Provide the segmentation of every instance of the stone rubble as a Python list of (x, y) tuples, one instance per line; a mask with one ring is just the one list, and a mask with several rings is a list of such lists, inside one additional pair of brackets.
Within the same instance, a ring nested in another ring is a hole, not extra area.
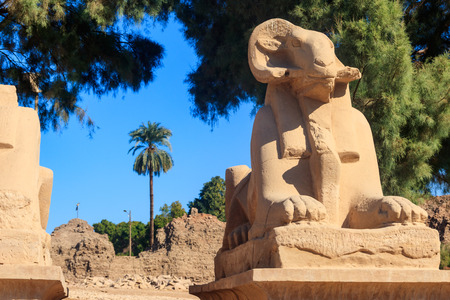
[(147, 275), (143, 276), (139, 275), (126, 275), (121, 278), (114, 280), (104, 277), (88, 277), (83, 280), (77, 280), (71, 283), (72, 286), (80, 288), (105, 288), (128, 289), (150, 289), (157, 290), (180, 291), (188, 291), (189, 285), (192, 285), (192, 281), (189, 279), (174, 277), (176, 276), (164, 275), (155, 276)]

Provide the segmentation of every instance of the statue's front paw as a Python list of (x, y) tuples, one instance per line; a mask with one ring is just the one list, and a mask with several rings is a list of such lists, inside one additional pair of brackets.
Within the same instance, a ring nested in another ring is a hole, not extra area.
[(286, 223), (302, 221), (304, 220), (309, 221), (320, 221), (326, 218), (326, 209), (324, 205), (320, 202), (313, 198), (309, 196), (304, 196), (296, 195), (289, 198), (282, 203), (284, 207), (289, 216), (286, 220)]
[(269, 208), (266, 226), (271, 228), (288, 224), (292, 222), (296, 222), (305, 220), (310, 221), (322, 221), (326, 216), (326, 210), (323, 204), (312, 197), (306, 196), (294, 195), (281, 202), (274, 202)]
[(385, 222), (383, 223), (425, 223), (428, 216), (426, 211), (420, 207), (414, 204), (406, 198), (394, 196), (385, 196), (380, 201), (378, 212), (382, 219), (384, 218)]
[(249, 232), (249, 239), (261, 237), (265, 234), (264, 233), (276, 227), (287, 225), (293, 222), (306, 221), (320, 221), (326, 218), (326, 209), (323, 204), (310, 196), (294, 195), (282, 201), (271, 203), (265, 215), (263, 216), (256, 216), (256, 220), (252, 225)]
[(427, 215), (426, 211), (405, 198), (396, 196), (386, 196), (382, 198), (370, 200), (357, 206), (349, 213), (348, 224), (350, 228), (377, 228), (397, 223), (402, 224), (412, 223), (411, 224), (425, 223), (427, 219)]

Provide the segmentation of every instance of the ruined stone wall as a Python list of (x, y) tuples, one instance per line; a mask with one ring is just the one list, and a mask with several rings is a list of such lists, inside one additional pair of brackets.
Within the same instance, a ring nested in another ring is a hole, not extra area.
[(222, 243), (225, 224), (212, 215), (204, 214), (195, 214), (175, 219), (164, 228), (159, 230), (155, 243), (155, 251), (144, 251), (137, 257), (115, 256), (113, 247), (106, 236), (94, 232), (92, 226), (88, 225), (86, 221), (79, 219), (73, 219), (57, 228), (52, 234), (52, 256), (54, 264), (61, 266), (68, 280), (77, 280), (95, 276), (108, 278), (114, 281), (128, 275), (155, 276), (168, 275), (180, 278), (186, 278), (198, 283), (214, 280), (214, 258)]
[(61, 225), (55, 229), (51, 236), (52, 242), (51, 254), (54, 264), (61, 267), (65, 275), (66, 279), (71, 280), (88, 277), (97, 276), (108, 276), (110, 271), (110, 266), (115, 257), (115, 253), (112, 243), (108, 240), (108, 236), (99, 234), (94, 232), (93, 227), (89, 225), (86, 221), (79, 219), (72, 219), (66, 224)]

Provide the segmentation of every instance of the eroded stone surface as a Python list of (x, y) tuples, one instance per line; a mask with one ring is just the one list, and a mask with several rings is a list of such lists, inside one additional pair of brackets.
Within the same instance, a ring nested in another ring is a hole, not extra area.
[(0, 299), (27, 299), (32, 300), (36, 299), (43, 300), (57, 300), (65, 298), (68, 294), (67, 287), (65, 283), (61, 268), (54, 266), (22, 265), (0, 265)]
[(155, 275), (163, 274), (187, 278), (197, 283), (206, 282), (210, 281), (214, 279), (214, 258), (221, 245), (225, 224), (217, 219), (217, 217), (211, 215), (199, 213), (194, 215), (177, 218), (170, 223), (160, 232), (156, 242), (157, 251), (142, 252), (139, 257), (146, 272), (146, 274)]
[(366, 299), (427, 299), (431, 300), (440, 299), (447, 299), (450, 292), (450, 273), (437, 270), (424, 270), (420, 271), (408, 269), (397, 270), (393, 269), (321, 269), (255, 269), (205, 285), (190, 287), (190, 293), (199, 297), (203, 300), (225, 300), (257, 299), (261, 300), (278, 299)]
[(108, 276), (110, 272), (110, 266), (115, 256), (114, 248), (107, 235), (102, 235), (94, 232), (94, 228), (85, 221), (80, 219), (72, 219), (67, 223), (56, 228), (52, 234), (52, 257), (55, 265), (61, 266), (67, 279), (72, 280), (79, 278), (98, 276)]
[(39, 166), (40, 134), (40, 126), (37, 113), (31, 109), (18, 106), (15, 86), (0, 85), (0, 299), (28, 299), (59, 300), (68, 295), (60, 267), (53, 267), (50, 255), (50, 237), (45, 231), (48, 219), (53, 179), (53, 171)]
[(50, 203), (53, 174), (51, 170), (39, 166), (40, 127), (38, 117), (35, 111), (29, 108), (19, 107), (17, 101), (17, 97), (14, 86), (0, 85), (0, 240), (0, 264), (25, 264), (52, 265), (49, 253), (50, 239), (45, 231)]
[(115, 256), (113, 247), (106, 236), (94, 232), (92, 227), (84, 220), (74, 219), (56, 228), (52, 235), (52, 256), (55, 265), (61, 266), (66, 277), (72, 282), (78, 282), (86, 276), (93, 277), (107, 277), (111, 280), (116, 281), (130, 275), (143, 277), (165, 275), (180, 278), (185, 278), (197, 283), (205, 283), (214, 279), (214, 257), (221, 246), (225, 223), (218, 220), (215, 216), (200, 213), (193, 215), (174, 219), (163, 229), (158, 230), (155, 245), (156, 250), (143, 252), (137, 257)]
[(425, 226), (394, 226), (377, 229), (343, 229), (324, 224), (291, 224), (287, 226), (278, 227), (272, 230), (263, 238), (251, 240), (231, 250), (219, 252), (215, 259), (216, 279), (227, 277), (256, 268), (343, 268), (347, 269), (388, 268), (407, 268), (438, 269), (440, 259), (438, 235), (436, 231)]

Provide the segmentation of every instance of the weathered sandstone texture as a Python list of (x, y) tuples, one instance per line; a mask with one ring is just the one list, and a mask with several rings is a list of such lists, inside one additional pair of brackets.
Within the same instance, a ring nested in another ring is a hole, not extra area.
[(86, 221), (79, 219), (72, 219), (67, 223), (55, 228), (52, 234), (52, 256), (54, 264), (60, 266), (68, 280), (73, 280), (76, 278), (81, 278), (99, 276), (108, 276), (110, 271), (110, 266), (115, 257), (115, 253), (112, 243), (108, 240), (108, 236), (95, 233), (93, 227), (89, 225)]
[(49, 252), (50, 246), (50, 239), (45, 230), (48, 218), (53, 178), (53, 174), (51, 170), (39, 166), (40, 128), (39, 120), (36, 112), (32, 109), (18, 106), (17, 97), (14, 86), (0, 85), (0, 223), (0, 264), (15, 264), (52, 265)]
[[(439, 234), (425, 225), (428, 216), (425, 210), (402, 197), (383, 195), (374, 145), (370, 126), (362, 113), (352, 107), (348, 82), (361, 79), (360, 70), (345, 65), (336, 57), (332, 41), (324, 34), (299, 27), (281, 19), (272, 19), (257, 26), (250, 37), (248, 51), (249, 66), (256, 80), (267, 84), (265, 104), (256, 114), (251, 137), (251, 169), (246, 166), (236, 166), (226, 170), (226, 227), (222, 246), (215, 259), (215, 275), (217, 281), (190, 291), (203, 299), (292, 299), (353, 298), (364, 299), (389, 295), (389, 298), (432, 297), (442, 298), (445, 293), (431, 293), (429, 287), (441, 291), (443, 284), (450, 284), (449, 275), (438, 271), (440, 251)], [(411, 274), (432, 270), (432, 280), (438, 280), (420, 290), (408, 277), (390, 278), (391, 274), (400, 275), (392, 269), (404, 270), (412, 268)], [(330, 267), (349, 272), (349, 277), (341, 280), (337, 277), (329, 282), (322, 282), (320, 273), (326, 273)], [(281, 277), (267, 276), (268, 285), (263, 277), (249, 277), (247, 288), (240, 289), (243, 272), (250, 274), (269, 275), (272, 271)], [(362, 284), (350, 284), (372, 270), (380, 276)], [(282, 269), (302, 271), (313, 269), (317, 276), (291, 276)], [(402, 286), (414, 286), (415, 295)], [(256, 268), (272, 268), (265, 272)], [(377, 285), (379, 278), (384, 278), (381, 284)], [(374, 294), (377, 287), (381, 292)]]
[(429, 266), (439, 265), (439, 248), (438, 233), (424, 226), (418, 227), (410, 227), (392, 226), (387, 228), (358, 230), (337, 228), (329, 225), (291, 224), (290, 225), (274, 228), (264, 238), (251, 240), (231, 250), (222, 252), (215, 257), (216, 273), (216, 278), (224, 278), (256, 268), (296, 268), (307, 269), (324, 267), (331, 268), (358, 268), (362, 269), (373, 268), (430, 268)]
[(397, 300), (424, 299), (430, 300), (441, 299), (447, 299), (450, 292), (450, 272), (436, 270), (386, 269), (328, 269), (324, 268), (318, 269), (272, 269), (255, 269), (213, 282), (207, 285), (191, 286), (190, 293), (206, 300), (224, 299), (229, 300), (255, 299), (262, 300), (271, 300), (290, 299), (295, 300), (350, 299), (358, 300), (377, 299), (393, 299)]
[(0, 299), (60, 299), (64, 297), (66, 290), (60, 267), (52, 267), (52, 262), (50, 256), (50, 237), (45, 231), (48, 219), (53, 180), (53, 172), (49, 169), (39, 166), (40, 140), (40, 126), (37, 113), (33, 109), (18, 106), (15, 86), (0, 85)]
[(207, 282), (214, 279), (214, 257), (219, 249), (222, 241), (225, 224), (217, 219), (215, 216), (200, 213), (175, 219), (164, 228), (164, 234), (160, 233), (156, 241), (158, 249), (153, 252), (144, 252), (140, 254), (140, 258), (147, 274), (157, 275), (162, 274), (188, 278), (195, 282)]
[(13, 300), (17, 299), (24, 300), (26, 299), (33, 300), (37, 299), (42, 300), (57, 300), (65, 298), (68, 294), (61, 268), (56, 266), (46, 266), (19, 264), (0, 265), (0, 299), (5, 300)]
[(122, 277), (114, 280), (109, 278), (101, 277), (88, 277), (73, 284), (73, 286), (77, 287), (90, 288), (94, 287), (99, 288), (133, 289), (148, 289), (159, 290), (182, 291), (187, 291), (192, 282), (192, 281), (188, 279), (178, 278), (174, 276), (168, 275), (151, 276), (149, 275), (144, 276), (138, 275), (126, 275)]
[(214, 258), (221, 245), (225, 224), (212, 215), (204, 214), (194, 214), (175, 219), (164, 228), (159, 230), (155, 242), (156, 250), (143, 252), (137, 257), (115, 256), (113, 248), (106, 235), (101, 235), (94, 232), (92, 227), (85, 221), (78, 219), (74, 219), (65, 224), (58, 227), (52, 234), (52, 255), (54, 264), (62, 267), (66, 278), (74, 282), (78, 282), (86, 277), (105, 277), (115, 282), (129, 275), (143, 277), (165, 275), (179, 278), (185, 278), (197, 283), (204, 283), (214, 279)]

